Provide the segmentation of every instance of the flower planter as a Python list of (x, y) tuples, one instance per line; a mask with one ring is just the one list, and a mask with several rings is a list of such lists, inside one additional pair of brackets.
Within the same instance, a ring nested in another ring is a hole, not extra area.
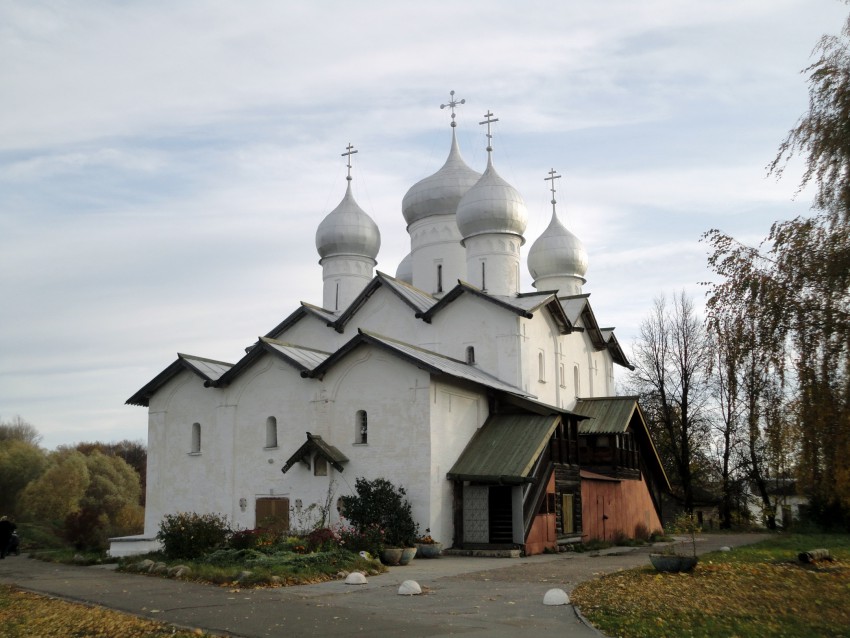
[(438, 558), (441, 554), (443, 548), (441, 543), (436, 542), (432, 543), (416, 543), (417, 552), (417, 556), (424, 558)]
[(404, 550), (401, 548), (384, 548), (380, 553), (380, 560), (382, 564), (389, 566), (396, 566), (400, 564)]
[(398, 565), (406, 565), (410, 563), (417, 554), (417, 547), (409, 547), (403, 549), (401, 558)]
[(694, 556), (687, 556), (664, 554), (649, 554), (650, 562), (657, 571), (674, 573), (677, 572), (690, 572), (696, 565), (699, 559)]

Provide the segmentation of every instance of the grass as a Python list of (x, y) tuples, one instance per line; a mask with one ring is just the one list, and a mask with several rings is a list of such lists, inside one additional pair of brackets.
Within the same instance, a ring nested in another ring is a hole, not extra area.
[(117, 636), (124, 638), (195, 638), (208, 635), (199, 630), (192, 631), (180, 630), (173, 626), (102, 608), (73, 603), (16, 589), (5, 585), (0, 585), (0, 631), (6, 638), (65, 638), (72, 636), (83, 638), (113, 638)]
[[(660, 574), (649, 567), (621, 572), (579, 585), (572, 593), (572, 601), (593, 624), (609, 635), (627, 638), (735, 636), (739, 638), (782, 638), (847, 637), (850, 633), (850, 535), (790, 535), (777, 536), (755, 545), (704, 555), (692, 574)], [(816, 548), (829, 548), (835, 561), (810, 565), (797, 561), (797, 553)]]

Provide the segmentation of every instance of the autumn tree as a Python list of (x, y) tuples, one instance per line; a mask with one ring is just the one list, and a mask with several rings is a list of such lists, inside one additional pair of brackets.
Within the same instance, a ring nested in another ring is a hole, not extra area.
[(651, 314), (640, 324), (640, 335), (633, 347), (632, 361), (635, 367), (629, 383), (639, 394), (655, 441), (667, 470), (681, 487), (685, 508), (691, 512), (694, 502), (694, 488), (709, 435), (706, 408), (708, 397), (707, 371), (710, 365), (711, 345), (702, 322), (697, 315), (692, 300), (683, 291), (674, 297), (670, 306), (663, 296), (656, 299)]
[[(780, 176), (791, 156), (803, 155), (807, 162), (800, 186), (815, 185), (814, 214), (773, 224), (763, 244), (757, 248), (741, 245), (733, 237), (714, 229), (704, 236), (712, 249), (708, 264), (722, 280), (711, 285), (708, 303), (711, 312), (722, 313), (732, 308), (756, 327), (753, 356), (770, 358), (780, 381), (794, 386), (794, 401), (783, 412), (764, 415), (774, 423), (773, 434), (796, 432), (799, 453), (795, 467), (803, 489), (823, 520), (841, 518), (850, 525), (850, 326), (850, 126), (850, 18), (839, 36), (824, 36), (815, 50), (816, 60), (807, 70), (809, 85), (809, 109), (790, 132), (768, 170)], [(777, 393), (775, 386), (757, 390)], [(765, 380), (753, 378), (755, 384)]]
[(25, 442), (35, 446), (39, 444), (42, 438), (36, 427), (27, 422), (18, 415), (9, 420), (0, 420), (0, 443), (16, 440)]
[(0, 441), (0, 487), (0, 513), (13, 516), (17, 514), (17, 501), (22, 490), (33, 480), (40, 476), (47, 464), (47, 457), (45, 451), (29, 441), (20, 439), (6, 439)]

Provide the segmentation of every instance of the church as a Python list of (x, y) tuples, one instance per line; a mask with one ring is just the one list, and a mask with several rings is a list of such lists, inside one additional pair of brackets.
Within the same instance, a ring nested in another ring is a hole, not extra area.
[(614, 366), (631, 367), (611, 328), (600, 327), (584, 289), (589, 259), (582, 243), (559, 219), (555, 199), (557, 173), (548, 171), (552, 202), (551, 223), (529, 247), (526, 260), (535, 290), (520, 291), (521, 256), (528, 214), (521, 194), (497, 173), (491, 131), (493, 113), (485, 114), (487, 163), (482, 174), (464, 163), (455, 134), (455, 109), (463, 102), (450, 95), (451, 128), (448, 156), (442, 168), (410, 187), (401, 204), (411, 249), (392, 276), (376, 269), (382, 234), (372, 218), (356, 202), (351, 189), (353, 146), (347, 147), (347, 184), (340, 203), (319, 223), (315, 237), (324, 288), (321, 305), (304, 302), (245, 350), (245, 355), (233, 364), (184, 353), (126, 401), (148, 409), (148, 453), (145, 531), (139, 536), (112, 539), (110, 552), (117, 556), (151, 551), (163, 515), (179, 512), (224, 513), (235, 528), (251, 528), (273, 524), (295, 528), (306, 514), (324, 505), (333, 523), (341, 520), (336, 499), (352, 492), (356, 477), (385, 478), (406, 490), (417, 525), (445, 546), (461, 550), (512, 548), (531, 555), (590, 538), (628, 537), (661, 528), (661, 501), (669, 487), (636, 397), (615, 397)]

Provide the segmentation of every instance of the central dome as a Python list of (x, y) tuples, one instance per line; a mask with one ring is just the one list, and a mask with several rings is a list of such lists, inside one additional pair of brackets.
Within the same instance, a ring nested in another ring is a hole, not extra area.
[(498, 175), (491, 161), (489, 161), (486, 171), (474, 186), (468, 190), (459, 203), (457, 210), (457, 225), (464, 239), (477, 235), (492, 233), (505, 233), (517, 235), (521, 237), (527, 226), (528, 215), (525, 203), (519, 192)]
[(358, 205), (354, 199), (349, 181), (344, 198), (336, 208), (325, 217), (319, 225), (316, 234), (316, 248), (321, 258), (340, 255), (355, 255), (368, 257), (373, 259), (377, 256), (381, 243), (380, 231), (370, 216)]
[(402, 211), (408, 226), (419, 220), (430, 216), (455, 214), (460, 199), (480, 178), (481, 174), (471, 168), (465, 163), (460, 154), (454, 131), (452, 128), (452, 142), (449, 155), (443, 167), (434, 174), (421, 180), (411, 187), (403, 198)]

